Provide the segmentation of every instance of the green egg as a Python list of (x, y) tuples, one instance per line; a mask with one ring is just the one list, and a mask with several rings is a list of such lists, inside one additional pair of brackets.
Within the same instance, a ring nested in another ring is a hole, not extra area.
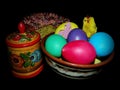
[(61, 52), (63, 47), (67, 42), (65, 38), (62, 36), (58, 34), (53, 34), (49, 36), (48, 37), (45, 42), (45, 48), (47, 52), (53, 56), (58, 57), (62, 56), (61, 55)]

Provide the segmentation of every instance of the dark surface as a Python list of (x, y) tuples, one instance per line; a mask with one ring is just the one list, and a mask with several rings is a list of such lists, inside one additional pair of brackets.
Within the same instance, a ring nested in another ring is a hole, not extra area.
[[(113, 59), (103, 70), (100, 74), (93, 78), (87, 80), (88, 82), (89, 80), (98, 81), (109, 81), (118, 80), (119, 78), (119, 74), (120, 70), (119, 69), (120, 59), (120, 55), (119, 53), (120, 49), (119, 44), (120, 46), (119, 40), (120, 42), (120, 32), (117, 28), (116, 18), (114, 17), (117, 17), (117, 7), (115, 8), (114, 9), (109, 6), (105, 7), (101, 6), (100, 7), (96, 5), (97, 6), (85, 5), (85, 6), (78, 3), (70, 4), (67, 2), (62, 1), (58, 3), (59, 2), (54, 3), (45, 1), (43, 2), (34, 2), (24, 3), (20, 2), (12, 5), (14, 7), (10, 7), (8, 8), (4, 11), (5, 17), (3, 23), (4, 25), (2, 30), (1, 31), (2, 35), (1, 33), (2, 38), (0, 38), (1, 42), (0, 40), (2, 46), (0, 48), (1, 50), (0, 55), (2, 58), (1, 57), (0, 67), (2, 68), (0, 68), (2, 72), (1, 71), (0, 82), (1, 80), (2, 79), (8, 81), (37, 81), (46, 82), (51, 81), (55, 82), (62, 81), (77, 81), (81, 82), (82, 81), (86, 81), (86, 80), (74, 80), (63, 77), (57, 74), (50, 69), (45, 62), (45, 67), (43, 71), (37, 76), (33, 78), (24, 80), (25, 79), (19, 79), (12, 76), (11, 73), (10, 67), (8, 61), (7, 52), (7, 48), (5, 43), (5, 39), (8, 34), (17, 30), (17, 25), (19, 21), (23, 19), (23, 17), (24, 17), (33, 13), (44, 12), (50, 12), (57, 13), (57, 14), (68, 18), (72, 21), (78, 24), (81, 29), (82, 25), (82, 20), (85, 15), (91, 15), (95, 18), (98, 29), (98, 31), (104, 31), (110, 34), (113, 38), (115, 42), (115, 55)], [(9, 13), (7, 12), (9, 9)]]

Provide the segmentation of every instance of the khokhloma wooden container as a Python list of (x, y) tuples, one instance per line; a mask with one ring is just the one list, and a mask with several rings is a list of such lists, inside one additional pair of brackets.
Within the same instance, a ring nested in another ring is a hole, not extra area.
[(44, 67), (43, 62), (41, 49), (40, 42), (41, 44), (40, 40), (41, 40), (40, 34), (34, 31), (28, 31), (30, 30), (25, 31), (25, 26), (23, 22), (20, 22), (18, 26), (19, 32), (15, 32), (10, 34), (11, 35), (8, 35), (6, 39), (6, 43), (8, 47), (8, 53), (10, 62), (12, 69), (12, 73), (15, 77), (20, 78), (26, 79), (27, 78), (31, 78), (36, 76), (42, 71)]

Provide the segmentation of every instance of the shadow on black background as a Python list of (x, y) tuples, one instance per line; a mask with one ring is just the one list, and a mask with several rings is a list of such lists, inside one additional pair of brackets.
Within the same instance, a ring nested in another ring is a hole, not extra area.
[(3, 16), (5, 17), (3, 23), (4, 25), (2, 31), (1, 29), (2, 36), (1, 34), (2, 38), (0, 39), (2, 42), (1, 50), (1, 54), (0, 56), (2, 57), (1, 59), (0, 66), (2, 70), (0, 79), (7, 80), (7, 81), (11, 80), (20, 81), (32, 81), (30, 80), (37, 81), (35, 80), (39, 81), (40, 80), (41, 82), (48, 81), (54, 81), (52, 82), (59, 81), (77, 81), (82, 82), (80, 81), (85, 81), (87, 80), (73, 80), (66, 78), (63, 77), (55, 73), (45, 64), (45, 67), (43, 71), (37, 76), (33, 78), (25, 80), (19, 79), (12, 76), (10, 71), (10, 67), (8, 62), (7, 51), (7, 47), (5, 43), (5, 39), (8, 34), (17, 30), (17, 25), (23, 18), (24, 17), (33, 13), (46, 12), (52, 12), (57, 14), (68, 18), (72, 21), (78, 24), (81, 29), (82, 25), (82, 21), (83, 17), (87, 15), (91, 15), (94, 16), (98, 29), (98, 31), (104, 31), (110, 34), (113, 38), (115, 42), (115, 55), (111, 63), (108, 63), (110, 64), (106, 66), (102, 73), (101, 73), (97, 76), (95, 78), (89, 79), (87, 81), (90, 80), (96, 81), (98, 80), (103, 81), (107, 81), (118, 80), (119, 76), (118, 72), (119, 73), (120, 72), (119, 67), (119, 56), (120, 47), (119, 49), (120, 42), (119, 44), (120, 36), (119, 38), (120, 33), (119, 29), (117, 32), (117, 27), (116, 18), (118, 14), (116, 11), (117, 11), (117, 7), (113, 9), (113, 7), (111, 10), (111, 6), (104, 6), (103, 8), (103, 5), (97, 6), (97, 4), (91, 4), (90, 6), (90, 3), (82, 5), (80, 2), (73, 3), (71, 4), (66, 1), (67, 2), (63, 1), (59, 2), (56, 0), (56, 2), (38, 1), (34, 2), (30, 1), (28, 2), (22, 3), (22, 1), (18, 3), (16, 0), (16, 4), (9, 5), (4, 11)]

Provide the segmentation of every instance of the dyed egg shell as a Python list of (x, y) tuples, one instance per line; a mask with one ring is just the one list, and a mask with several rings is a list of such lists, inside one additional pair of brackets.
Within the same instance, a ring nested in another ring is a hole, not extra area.
[(60, 35), (56, 34), (52, 34), (54, 35), (51, 35), (46, 39), (45, 44), (45, 48), (47, 52), (56, 57), (60, 57), (61, 56), (61, 52), (63, 47), (67, 42), (65, 38)]
[(99, 57), (103, 57), (108, 55), (113, 51), (114, 47), (114, 41), (112, 37), (108, 34), (104, 32), (98, 32), (94, 34), (90, 37), (89, 41), (94, 47), (96, 51), (96, 55)]
[(55, 34), (57, 34), (62, 35), (66, 40), (68, 35), (68, 34), (72, 29), (77, 28), (78, 28), (78, 25), (73, 22), (66, 22), (61, 24), (57, 27), (57, 28), (55, 32)]
[(68, 35), (67, 40), (69, 42), (76, 40), (86, 40), (87, 42), (88, 38), (85, 32), (82, 30), (78, 28), (74, 28), (76, 29), (71, 30)]
[(70, 42), (65, 45), (62, 50), (62, 55), (65, 60), (68, 61), (72, 63), (79, 64), (89, 64), (93, 62), (94, 61), (96, 56), (96, 52), (94, 48), (88, 41), (82, 40), (76, 40), (71, 42)]

